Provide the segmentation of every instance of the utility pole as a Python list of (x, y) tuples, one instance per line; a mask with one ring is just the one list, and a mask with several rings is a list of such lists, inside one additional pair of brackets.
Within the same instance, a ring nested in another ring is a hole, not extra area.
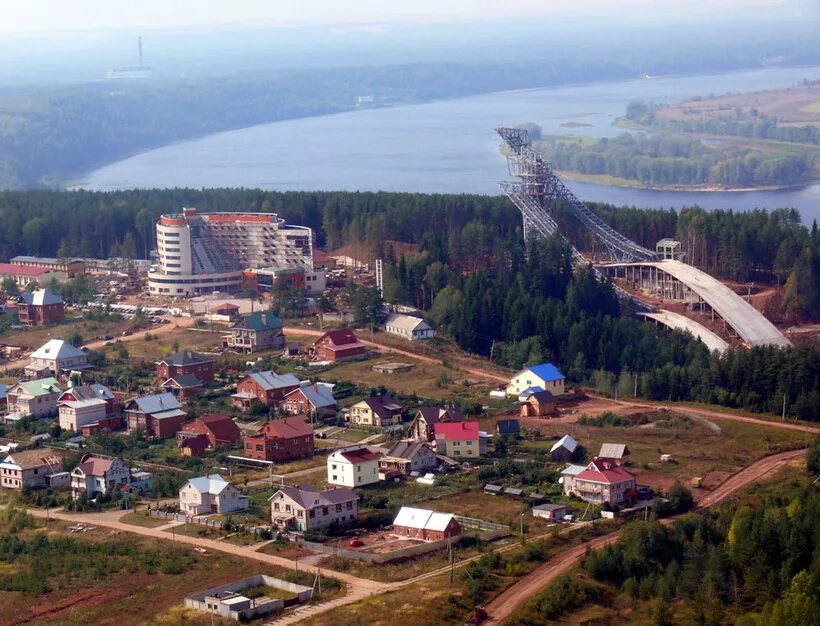
[(454, 583), (454, 563), (452, 547), (451, 537), (448, 537), (448, 547), (450, 566), (450, 583)]
[(786, 395), (784, 392), (783, 397), (782, 417), (782, 421), (785, 421), (786, 415)]
[(637, 373), (635, 374), (634, 389), (633, 396), (636, 397), (637, 397), (638, 382), (638, 375)]

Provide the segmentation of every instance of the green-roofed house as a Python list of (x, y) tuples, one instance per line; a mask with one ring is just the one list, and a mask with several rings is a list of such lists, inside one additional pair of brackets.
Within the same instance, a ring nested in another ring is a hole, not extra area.
[(283, 330), (283, 324), (280, 318), (271, 312), (257, 312), (243, 317), (231, 327), (229, 336), (226, 344), (228, 348), (245, 354), (269, 350), (280, 350), (285, 344), (285, 336)]
[(53, 377), (47, 377), (34, 380), (19, 382), (8, 390), (7, 397), (9, 413), (24, 416), (30, 415), (37, 417), (57, 414), (57, 400), (62, 393), (58, 380)]

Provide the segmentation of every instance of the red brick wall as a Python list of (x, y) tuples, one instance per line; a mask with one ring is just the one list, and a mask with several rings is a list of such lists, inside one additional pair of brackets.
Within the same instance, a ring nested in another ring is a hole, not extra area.
[[(312, 456), (314, 449), (313, 436), (306, 436), (289, 439), (273, 438), (266, 438), (262, 436), (247, 436), (244, 441), (243, 447), (245, 456), (254, 459), (272, 461), (284, 461)], [(257, 450), (257, 446), (261, 446), (263, 450)]]

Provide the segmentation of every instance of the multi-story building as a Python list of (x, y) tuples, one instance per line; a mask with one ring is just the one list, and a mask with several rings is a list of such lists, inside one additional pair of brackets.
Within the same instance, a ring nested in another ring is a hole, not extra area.
[(214, 382), (214, 359), (189, 350), (184, 350), (173, 353), (155, 363), (156, 374), (158, 383), (180, 376), (191, 375), (195, 376), (204, 382)]
[(213, 474), (190, 479), (186, 482), (179, 491), (179, 507), (182, 512), (188, 515), (200, 515), (214, 513), (228, 513), (249, 509), (249, 496), (242, 495), (239, 490), (217, 474)]
[(395, 402), (387, 395), (380, 394), (375, 396), (366, 398), (350, 407), (349, 416), (350, 423), (361, 426), (381, 428), (401, 424), (404, 406)]
[(335, 451), (327, 458), (327, 467), (328, 473), (327, 484), (355, 488), (379, 482), (379, 462), (381, 454), (372, 452), (366, 445), (357, 445)]
[(44, 267), (36, 267), (6, 263), (0, 263), (0, 281), (10, 278), (14, 280), (18, 287), (24, 288), (33, 283), (43, 285), (55, 280), (63, 283), (66, 279), (66, 272), (52, 270)]
[(299, 387), (300, 381), (295, 375), (288, 373), (279, 375), (271, 370), (258, 372), (252, 372), (240, 380), (237, 385), (237, 393), (231, 395), (233, 404), (239, 408), (247, 409), (257, 402), (267, 406), (274, 406), (283, 399), (286, 395)]
[(195, 208), (184, 208), (181, 214), (162, 215), (156, 227), (158, 264), (148, 273), (149, 292), (157, 295), (182, 296), (210, 293), (214, 291), (240, 291), (243, 284), (243, 270), (249, 268), (280, 267), (302, 267), (313, 270), (312, 245), (312, 229), (302, 226), (288, 225), (274, 213), (219, 213), (199, 214)]
[(302, 417), (290, 417), (267, 421), (254, 435), (249, 435), (244, 438), (244, 455), (249, 458), (260, 460), (279, 462), (312, 456), (314, 451), (314, 431)]
[(482, 436), (478, 422), (472, 421), (460, 422), (439, 423), (435, 425), (435, 445), (437, 453), (451, 457), (469, 457), (473, 458), (483, 456), (487, 451), (486, 437)]
[(66, 341), (58, 339), (51, 339), (32, 354), (30, 363), (24, 369), (29, 374), (38, 375), (48, 372), (58, 375), (76, 370), (82, 370), (92, 367), (88, 362), (86, 353)]
[(303, 532), (318, 531), (335, 523), (341, 526), (348, 525), (357, 519), (357, 503), (359, 498), (352, 490), (345, 488), (336, 488), (320, 491), (310, 486), (300, 486), (298, 487), (282, 487), (269, 499), (271, 503), (271, 517), (273, 525), (283, 529), (290, 528)]
[(231, 326), (230, 334), (227, 338), (227, 347), (242, 353), (251, 353), (268, 350), (281, 349), (285, 344), (285, 339), (282, 320), (272, 312), (256, 312), (245, 316)]
[(102, 422), (104, 426), (112, 430), (116, 430), (120, 424), (120, 401), (109, 388), (97, 383), (87, 385), (70, 386), (68, 390), (61, 394), (57, 401), (60, 425), (63, 430), (80, 431), (83, 427), (96, 423)]
[(110, 495), (115, 489), (130, 486), (131, 478), (131, 470), (120, 457), (104, 458), (88, 454), (82, 457), (79, 464), (71, 471), (71, 484), (72, 496), (75, 500), (84, 492), (89, 499), (94, 499), (98, 495)]
[(22, 381), (10, 388), (7, 393), (7, 405), (9, 414), (16, 414), (22, 417), (29, 415), (36, 417), (51, 415), (57, 412), (57, 400), (62, 392), (56, 379), (51, 377), (27, 381)]
[(51, 271), (64, 272), (69, 279), (86, 274), (86, 267), (85, 262), (81, 259), (63, 259), (21, 255), (11, 259), (10, 264), (29, 267), (44, 268)]
[(34, 326), (41, 326), (59, 323), (65, 319), (64, 310), (64, 303), (61, 298), (47, 289), (38, 289), (32, 292), (20, 294), (21, 301), (18, 306), (18, 316), (20, 324)]
[(55, 451), (46, 448), (10, 452), (0, 463), (0, 487), (20, 491), (25, 488), (46, 487), (52, 486), (51, 479), (53, 475), (62, 473), (62, 460)]
[(612, 505), (618, 505), (634, 503), (637, 497), (635, 476), (623, 468), (614, 459), (596, 458), (584, 468), (584, 470), (574, 475), (571, 481), (564, 480), (564, 490), (567, 495), (576, 496), (585, 501), (595, 503), (607, 502)]
[(162, 393), (153, 395), (137, 397), (128, 401), (124, 406), (124, 412), (128, 431), (144, 430), (146, 436), (161, 438), (173, 436), (181, 429), (187, 415), (178, 400), (170, 393)]

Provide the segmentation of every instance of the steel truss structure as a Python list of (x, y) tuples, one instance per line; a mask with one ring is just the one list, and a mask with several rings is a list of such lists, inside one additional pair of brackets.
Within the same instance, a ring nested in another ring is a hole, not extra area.
[[(656, 260), (655, 253), (639, 245), (615, 230), (603, 221), (571, 192), (555, 174), (540, 154), (531, 146), (528, 130), (512, 128), (496, 128), (497, 133), (501, 136), (510, 152), (507, 156), (508, 167), (511, 175), (520, 181), (503, 181), (500, 186), (522, 214), (525, 238), (534, 233), (546, 237), (560, 231), (552, 215), (552, 208), (556, 202), (563, 202), (583, 225), (602, 245), (609, 259), (614, 262), (628, 262)], [(573, 262), (586, 264), (590, 262), (573, 246)]]

